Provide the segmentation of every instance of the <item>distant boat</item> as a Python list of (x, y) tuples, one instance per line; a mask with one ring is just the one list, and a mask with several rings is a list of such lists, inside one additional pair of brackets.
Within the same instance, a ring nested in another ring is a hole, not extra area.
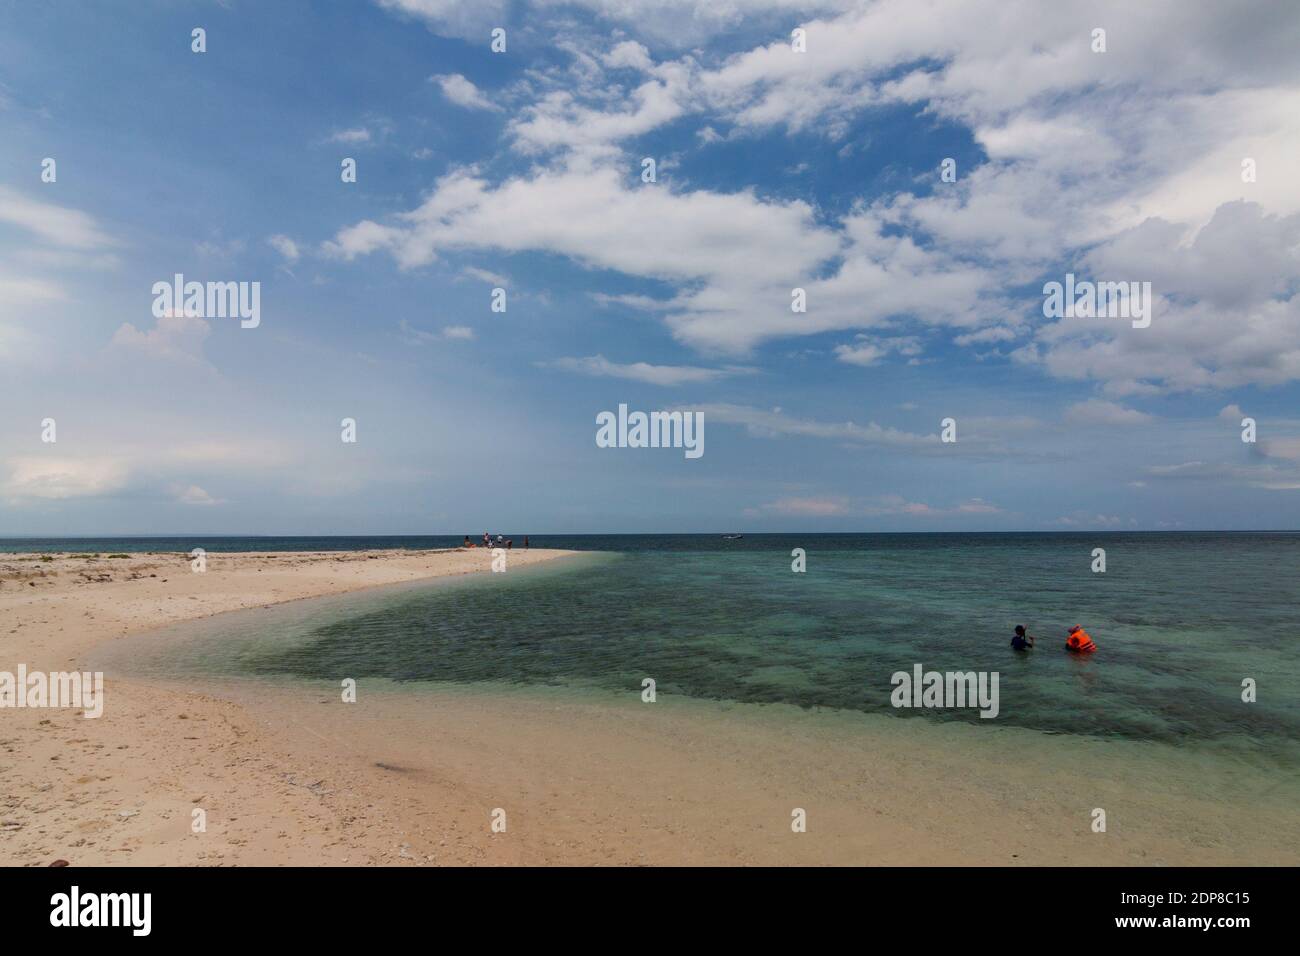
[(726, 534), (722, 536), (724, 540), (735, 540), (743, 538), (745, 536), (742, 534)]

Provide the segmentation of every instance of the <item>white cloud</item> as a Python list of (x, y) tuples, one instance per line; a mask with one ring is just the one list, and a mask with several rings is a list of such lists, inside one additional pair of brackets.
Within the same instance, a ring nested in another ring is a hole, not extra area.
[(873, 421), (861, 426), (852, 422), (835, 423), (796, 418), (777, 409), (769, 411), (752, 407), (730, 404), (705, 404), (691, 407), (703, 413), (707, 422), (743, 425), (753, 436), (769, 438), (788, 436), (803, 436), (866, 444), (879, 444), (903, 447), (925, 448), (939, 445), (939, 435), (918, 435), (879, 425)]
[(840, 361), (861, 366), (870, 366), (876, 364), (887, 355), (887, 349), (867, 342), (855, 345), (842, 344), (835, 347), (835, 354)]
[(1122, 526), (1125, 522), (1120, 516), (1097, 513), (1090, 513), (1083, 511), (1077, 511), (1061, 517), (1051, 523), (1066, 527), (1086, 527), (1113, 528)]
[(133, 458), (149, 458), (152, 467), (170, 467), (177, 466), (187, 469), (196, 464), (210, 470), (214, 468), (262, 469), (279, 467), (293, 464), (295, 460), (284, 441), (241, 434), (238, 438), (209, 438), (171, 443), (164, 449), (154, 449), (146, 456), (137, 451)]
[(973, 498), (950, 507), (934, 506), (924, 502), (912, 501), (900, 495), (883, 495), (868, 499), (856, 500), (841, 496), (828, 495), (824, 496), (798, 496), (781, 498), (746, 511), (751, 516), (766, 514), (799, 517), (874, 517), (897, 516), (927, 519), (937, 519), (978, 515), (1001, 514), (1002, 509), (979, 498)]
[(178, 490), (176, 494), (176, 500), (182, 504), (204, 506), (211, 506), (225, 503), (223, 499), (215, 499), (204, 489), (196, 485), (189, 486)]
[(1205, 483), (1229, 486), (1243, 486), (1275, 491), (1287, 491), (1300, 489), (1300, 469), (1296, 466), (1300, 458), (1300, 439), (1284, 439), (1272, 453), (1261, 449), (1260, 459), (1250, 464), (1226, 462), (1187, 461), (1172, 465), (1149, 466), (1143, 470), (1147, 477), (1159, 480)]
[(612, 144), (649, 132), (684, 115), (687, 74), (683, 69), (667, 72), (663, 79), (652, 79), (629, 91), (625, 99), (631, 103), (632, 109), (609, 111), (602, 105), (588, 106), (567, 90), (552, 91), (533, 104), (523, 107), (519, 117), (511, 122), (510, 129), (517, 147), (528, 154), (547, 150), (576, 151), (609, 155)]
[(450, 101), (465, 108), (499, 112), (501, 106), (490, 99), (473, 83), (460, 73), (430, 76), (430, 81), (438, 84), (444, 96)]
[(116, 459), (87, 457), (43, 457), (22, 457), (11, 460), (9, 478), (0, 488), (5, 496), (18, 499), (25, 498), (61, 499), (102, 496), (122, 488), (126, 482), (127, 470), (124, 464)]
[(240, 239), (235, 239), (224, 241), (217, 239), (200, 240), (195, 243), (195, 252), (201, 257), (214, 259), (229, 260), (234, 258), (245, 250), (245, 242)]
[(493, 27), (507, 24), (507, 0), (476, 0), (472, 3), (467, 3), (463, 0), (377, 0), (379, 6), (394, 12), (418, 19), (434, 32), (444, 36), (481, 40), (486, 45), (489, 32)]
[(466, 267), (462, 271), (465, 276), (479, 280), (495, 287), (506, 288), (509, 286), (509, 279), (502, 274), (476, 267)]
[(1274, 459), (1281, 459), (1294, 462), (1300, 462), (1300, 438), (1289, 437), (1285, 438), (1269, 438), (1259, 442), (1260, 452), (1264, 457)]
[(277, 234), (267, 238), (266, 242), (289, 262), (296, 262), (300, 256), (300, 250), (297, 243), (287, 235)]
[(823, 12), (842, 10), (860, 5), (864, 0), (538, 0), (541, 7), (557, 7), (571, 4), (584, 8), (610, 20), (658, 45), (679, 48), (692, 46), (723, 34), (734, 33), (743, 26), (761, 23), (769, 24), (775, 34), (788, 36), (790, 28), (801, 23), (801, 18)]
[(354, 128), (336, 131), (329, 136), (327, 141), (331, 143), (358, 145), (369, 143), (372, 139), (372, 135), (369, 129), (362, 127)]
[[(1116, 0), (1076, 8), (1024, 0), (956, 0), (817, 3), (804, 7), (809, 53), (792, 53), (785, 29), (762, 46), (718, 60), (701, 51), (656, 61), (658, 25), (676, 19), (681, 35), (709, 34), (736, 20), (740, 6), (673, 0), (585, 0), (588, 7), (626, 27), (616, 40), (563, 44), (572, 68), (540, 72), (518, 88), (525, 101), (509, 130), (517, 149), (550, 157), (551, 165), (496, 185), (467, 170), (443, 179), (421, 207), (383, 224), (366, 220), (341, 230), (325, 248), (345, 258), (388, 249), (404, 268), (426, 264), (445, 248), (535, 249), (676, 286), (663, 317), (677, 339), (706, 353), (743, 353), (772, 338), (897, 326), (953, 326), (961, 348), (1027, 339), (1011, 356), (1059, 378), (1098, 381), (1108, 398), (1300, 380), (1300, 177), (1285, 175), (1300, 147), (1300, 83), (1293, 68), (1294, 9), (1260, 4), (1245, 13), (1157, 0), (1137, 6)], [(932, 192), (888, 194), (833, 221), (800, 203), (637, 182), (634, 163), (619, 150), (627, 140), (692, 116), (704, 141), (776, 129), (836, 139), (864, 108), (902, 104), (967, 128), (989, 159)], [(1008, 295), (1065, 265), (1101, 278), (1152, 282), (1158, 302), (1153, 325), (1139, 330), (1111, 319), (1043, 322), (1037, 295)], [(431, 0), (393, 0), (389, 4), (436, 24), (451, 16), (449, 5)], [(879, 342), (865, 340), (839, 349), (841, 360), (869, 365), (882, 357)], [(1090, 51), (1091, 30), (1101, 22), (1108, 28), (1112, 48), (1103, 55)], [(809, 292), (808, 313), (789, 313), (789, 290), (798, 285)], [(1242, 183), (1239, 163), (1248, 155), (1259, 164), (1258, 182)], [(759, 0), (744, 9), (772, 14), (788, 8), (780, 0)]]
[(919, 340), (914, 337), (875, 338), (864, 335), (858, 335), (853, 344), (840, 344), (835, 347), (834, 353), (840, 361), (861, 366), (872, 366), (892, 352), (897, 352), (905, 356), (914, 357), (920, 354), (923, 350)]
[[(991, 277), (921, 249), (905, 237), (884, 235), (885, 223), (866, 211), (847, 218), (842, 234), (817, 222), (812, 208), (803, 202), (764, 201), (752, 193), (674, 192), (664, 185), (631, 185), (626, 171), (604, 162), (579, 159), (572, 165), (511, 179), (494, 188), (468, 168), (442, 178), (421, 206), (386, 225), (367, 220), (341, 230), (324, 247), (325, 253), (346, 259), (386, 249), (404, 269), (429, 264), (442, 252), (461, 249), (543, 250), (569, 256), (590, 266), (679, 283), (683, 288), (665, 318), (678, 339), (705, 351), (743, 353), (769, 338), (879, 325), (902, 313), (917, 312), (926, 323), (969, 325), (978, 322), (977, 303)], [(792, 288), (806, 288), (809, 312), (795, 315), (790, 309)], [(825, 279), (809, 279), (836, 255), (843, 255), (843, 265)]]
[(1126, 426), (1145, 424), (1155, 420), (1153, 416), (1109, 401), (1094, 399), (1073, 404), (1067, 408), (1064, 417), (1066, 422), (1079, 425)]
[(650, 296), (634, 294), (624, 294), (614, 295), (598, 292), (589, 292), (588, 295), (595, 301), (603, 306), (615, 305), (628, 307), (644, 311), (659, 311), (671, 309), (674, 301), (657, 299)]
[(111, 344), (116, 347), (145, 354), (155, 359), (188, 363), (205, 363), (202, 353), (202, 347), (211, 330), (207, 321), (199, 317), (181, 314), (158, 318), (153, 329), (142, 331), (130, 323), (125, 323), (116, 330)]
[(971, 333), (956, 336), (953, 340), (956, 345), (963, 346), (1013, 341), (1021, 334), (1016, 330), (1005, 326), (993, 326)]
[[(843, 9), (858, 4), (862, 0), (535, 0), (528, 19), (553, 24), (543, 15), (554, 8), (561, 24), (576, 30), (575, 21), (563, 16), (573, 8), (589, 11), (623, 28), (635, 31), (657, 46), (687, 47), (736, 28), (759, 17), (770, 19), (775, 29), (788, 29), (789, 18), (822, 11)], [(395, 12), (417, 18), (436, 34), (477, 40), (494, 26), (510, 26), (520, 20), (506, 16), (509, 7), (505, 0), (477, 0), (473, 4), (461, 0), (376, 0), (380, 6)]]
[(1149, 466), (1146, 470), (1147, 474), (1158, 477), (1177, 476), (1192, 476), (1201, 477), (1205, 476), (1210, 468), (1205, 462), (1197, 460), (1184, 462), (1172, 465)]
[(1064, 378), (1094, 378), (1107, 382), (1113, 394), (1137, 394), (1144, 384), (1169, 389), (1234, 388), (1249, 384), (1278, 385), (1300, 377), (1300, 214), (1284, 217), (1267, 216), (1256, 204), (1234, 203), (1221, 206), (1208, 224), (1185, 243), (1183, 229), (1153, 220), (1096, 248), (1087, 258), (1095, 274), (1135, 276), (1152, 282), (1157, 300), (1149, 329), (1134, 329), (1122, 319), (1064, 319), (1042, 327), (1037, 334), (1041, 362), (1051, 373)]
[(62, 287), (51, 281), (35, 278), (0, 275), (0, 306), (10, 305), (15, 306), (54, 302), (65, 300), (67, 296)]
[(399, 323), (400, 338), (409, 345), (421, 346), (438, 341), (440, 337), (433, 333), (413, 327), (403, 318)]
[(345, 259), (351, 259), (359, 255), (365, 255), (380, 249), (391, 247), (400, 236), (400, 231), (382, 226), (369, 220), (365, 220), (355, 225), (339, 231), (334, 240), (323, 243), (322, 252), (327, 255)]
[(93, 217), (80, 211), (51, 203), (27, 198), (11, 188), (0, 186), (0, 223), (7, 223), (29, 232), (39, 240), (61, 248), (77, 250), (94, 250), (116, 245), (115, 240), (105, 233)]
[(734, 366), (719, 369), (688, 366), (674, 366), (654, 365), (643, 362), (622, 364), (611, 362), (601, 354), (580, 358), (567, 357), (548, 362), (537, 363), (543, 367), (549, 367), (597, 377), (612, 377), (665, 386), (672, 386), (710, 382), (732, 375), (750, 373), (753, 369)]
[(848, 499), (841, 497), (788, 497), (769, 502), (759, 507), (761, 512), (790, 516), (825, 517), (847, 515), (850, 510)]
[(607, 53), (600, 57), (602, 64), (608, 68), (615, 69), (632, 69), (645, 72), (652, 68), (653, 63), (645, 46), (637, 42), (629, 40), (618, 43)]
[(438, 343), (445, 340), (462, 341), (472, 340), (476, 337), (472, 327), (460, 325), (444, 326), (436, 333), (414, 327), (404, 319), (399, 321), (399, 338), (408, 345), (421, 346)]

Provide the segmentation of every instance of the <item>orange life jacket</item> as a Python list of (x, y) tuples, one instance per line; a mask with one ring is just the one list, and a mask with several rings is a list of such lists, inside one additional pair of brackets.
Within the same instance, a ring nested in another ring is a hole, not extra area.
[(1076, 626), (1070, 633), (1067, 643), (1067, 648), (1078, 653), (1091, 653), (1096, 651), (1097, 647), (1086, 631), (1081, 626)]

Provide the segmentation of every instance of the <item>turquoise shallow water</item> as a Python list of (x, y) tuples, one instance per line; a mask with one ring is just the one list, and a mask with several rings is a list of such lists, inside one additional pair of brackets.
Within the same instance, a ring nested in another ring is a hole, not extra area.
[[(600, 547), (604, 553), (519, 571), (402, 587), (219, 617), (182, 627), (191, 640), (134, 646), (128, 666), (155, 673), (210, 674), (285, 679), (379, 678), (401, 682), (512, 683), (635, 692), (651, 676), (662, 693), (749, 703), (777, 702), (933, 720), (980, 721), (973, 710), (896, 710), (890, 706), (891, 674), (920, 662), (927, 670), (998, 671), (1001, 713), (995, 722), (1053, 733), (1158, 741), (1246, 755), (1289, 766), (1300, 738), (1300, 672), (1296, 609), (1300, 606), (1300, 534), (747, 536), (731, 543), (713, 536), (535, 537), (538, 547)], [(1099, 654), (1080, 659), (1063, 652), (1065, 630), (1081, 622), (1101, 646)], [(1018, 622), (1040, 638), (1037, 651), (1017, 655), (1007, 644)], [(1090, 571), (1092, 548), (1107, 549), (1107, 573)], [(807, 573), (791, 572), (793, 547), (807, 549)], [(1241, 702), (1242, 679), (1258, 682), (1258, 703)]]

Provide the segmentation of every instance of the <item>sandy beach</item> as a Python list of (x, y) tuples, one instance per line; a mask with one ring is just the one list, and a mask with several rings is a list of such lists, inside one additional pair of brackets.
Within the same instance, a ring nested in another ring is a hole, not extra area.
[[(289, 740), (231, 702), (155, 683), (109, 680), (104, 717), (88, 720), (67, 709), (0, 709), (0, 774), (6, 782), (0, 810), (0, 864), (44, 865), (61, 858), (76, 864), (362, 863), (403, 861), (401, 832), (376, 801), (379, 794), (354, 781), (324, 783), (312, 756), (301, 748), (314, 740), (309, 732)], [(21, 661), (31, 671), (78, 670), (87, 652), (107, 642), (169, 624), (228, 611), (439, 576), (490, 572), (490, 552), (479, 549), (431, 552), (383, 551), (313, 553), (209, 554), (206, 572), (193, 574), (186, 554), (81, 557), (16, 554), (0, 556), (0, 668), (13, 672)], [(552, 559), (566, 552), (522, 548), (509, 553), (512, 568)], [(194, 806), (213, 807), (207, 840), (189, 832)]]
[[(650, 706), (633, 694), (578, 698), (557, 689), (444, 688), (415, 694), (382, 682), (362, 685), (358, 704), (342, 704), (337, 689), (233, 682), (196, 685), (110, 675), (103, 717), (89, 721), (70, 709), (0, 709), (0, 864), (42, 867), (61, 859), (77, 865), (818, 864), (1294, 864), (1296, 840), (1285, 807), (1245, 799), (1226, 810), (1202, 777), (1171, 748), (1160, 788), (1150, 786), (1151, 749), (1130, 762), (1125, 745), (953, 725), (940, 727), (923, 720), (699, 701), (666, 695)], [(0, 670), (72, 670), (124, 638), (200, 616), (443, 576), (488, 573), (489, 553), (477, 550), (209, 554), (206, 573), (192, 573), (185, 555), (0, 556)], [(535, 549), (510, 552), (511, 569), (570, 554)], [(1089, 814), (1095, 805), (1109, 808), (1109, 833), (1092, 833)], [(792, 812), (807, 813), (807, 833), (792, 832)], [(191, 832), (193, 809), (206, 813), (206, 832)], [(491, 832), (496, 810), (505, 812), (506, 832)]]

